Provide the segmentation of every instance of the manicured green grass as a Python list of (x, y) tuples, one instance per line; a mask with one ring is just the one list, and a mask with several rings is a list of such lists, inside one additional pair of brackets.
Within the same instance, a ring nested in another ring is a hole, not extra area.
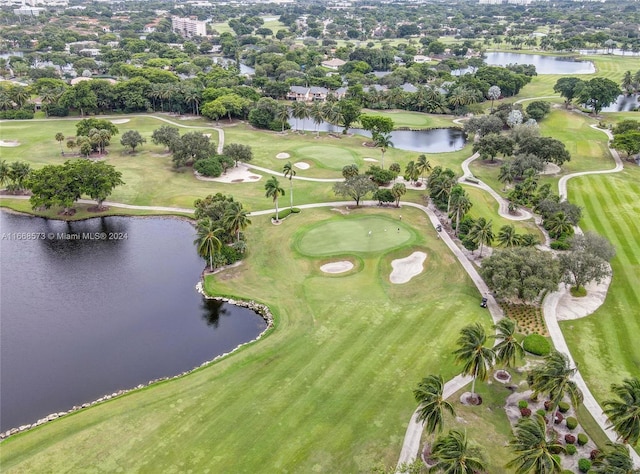
[(304, 146), (296, 149), (295, 155), (301, 159), (308, 160), (312, 160), (317, 164), (325, 168), (340, 171), (345, 166), (351, 164), (358, 164), (360, 161), (355, 153), (347, 149), (341, 147), (329, 145), (313, 145), (309, 146)]
[(397, 216), (390, 217), (368, 216), (358, 218), (339, 216), (330, 221), (323, 222), (300, 233), (296, 240), (296, 248), (302, 253), (309, 256), (325, 256), (334, 254), (379, 252), (403, 245), (406, 245), (417, 239), (417, 235), (407, 226), (398, 220)]
[(453, 123), (454, 116), (448, 115), (440, 115), (430, 114), (400, 110), (378, 110), (364, 109), (362, 113), (373, 115), (379, 115), (390, 118), (394, 121), (395, 128), (400, 128), (405, 127), (413, 129), (441, 128), (452, 127), (461, 127)]
[(592, 315), (582, 319), (561, 323), (564, 335), (585, 379), (599, 402), (611, 396), (610, 387), (611, 383), (620, 383), (625, 377), (636, 376), (640, 373), (640, 347), (637, 342), (640, 331), (640, 287), (637, 282), (640, 271), (640, 226), (637, 219), (640, 214), (640, 168), (628, 164), (623, 173), (577, 178), (568, 183), (569, 199), (584, 208), (584, 216), (580, 224), (584, 230), (591, 230), (607, 237), (616, 248), (617, 256), (612, 260), (613, 280), (603, 306)]
[[(411, 227), (416, 241), (393, 251), (362, 254), (361, 271), (338, 277), (317, 272), (317, 260), (295, 252), (294, 236), (336, 216), (335, 210), (306, 210), (274, 227), (266, 217), (254, 219), (248, 231), (250, 253), (243, 265), (206, 280), (207, 291), (249, 298), (268, 303), (276, 316), (276, 327), (268, 337), (215, 364), (183, 378), (142, 390), (43, 426), (27, 434), (12, 437), (2, 444), (3, 472), (82, 471), (91, 469), (158, 472), (176, 470), (202, 472), (214, 465), (217, 472), (370, 472), (374, 464), (395, 465), (409, 417), (415, 408), (412, 391), (414, 384), (428, 373), (442, 373), (446, 380), (458, 371), (451, 356), (460, 328), (477, 320), (489, 328), (489, 314), (477, 306), (478, 292), (444, 244), (423, 229), (431, 228), (425, 215), (416, 209), (402, 209), (403, 224)], [(395, 286), (388, 281), (392, 260), (419, 248), (430, 255), (424, 272), (405, 284)], [(351, 212), (348, 217), (372, 216), (377, 219), (395, 219), (395, 210), (362, 209)]]

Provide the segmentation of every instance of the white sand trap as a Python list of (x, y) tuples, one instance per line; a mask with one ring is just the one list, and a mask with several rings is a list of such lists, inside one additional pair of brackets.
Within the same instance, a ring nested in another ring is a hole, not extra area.
[(290, 158), (290, 155), (288, 153), (280, 152), (282, 153), (278, 153), (276, 156), (277, 159), (286, 159)]
[(426, 260), (427, 254), (423, 252), (415, 252), (406, 258), (393, 260), (391, 264), (393, 269), (390, 275), (390, 281), (395, 284), (402, 284), (410, 281), (415, 276), (419, 275), (423, 270), (424, 261)]
[(561, 168), (557, 165), (554, 163), (547, 163), (544, 168), (544, 170), (539, 174), (546, 175), (552, 175), (557, 174), (561, 172)]
[(331, 262), (321, 266), (320, 268), (323, 272), (332, 274), (336, 274), (346, 272), (350, 270), (354, 267), (353, 263), (349, 261), (338, 261), (334, 262)]
[(243, 163), (239, 163), (237, 167), (230, 167), (225, 174), (215, 178), (203, 176), (194, 171), (194, 174), (198, 180), (227, 183), (241, 183), (249, 181), (254, 182), (261, 179), (261, 176), (253, 174), (247, 166)]
[(378, 160), (373, 158), (364, 158), (364, 161), (367, 162), (378, 162)]
[(115, 120), (111, 120), (111, 123), (116, 124), (122, 124), (130, 122), (130, 119), (117, 119)]
[(203, 136), (210, 138), (211, 138), (212, 134), (203, 134)]
[(20, 145), (20, 142), (15, 140), (0, 140), (0, 147), (16, 147)]
[(310, 168), (310, 166), (308, 163), (304, 162), (297, 162), (293, 165), (296, 167), (300, 169), (305, 170)]

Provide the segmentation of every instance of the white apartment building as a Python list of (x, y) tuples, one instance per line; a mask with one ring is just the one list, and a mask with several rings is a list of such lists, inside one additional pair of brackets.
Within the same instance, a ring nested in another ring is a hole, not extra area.
[(174, 16), (172, 19), (172, 30), (177, 33), (185, 37), (202, 36), (206, 36), (206, 22), (193, 19), (189, 18), (183, 18)]

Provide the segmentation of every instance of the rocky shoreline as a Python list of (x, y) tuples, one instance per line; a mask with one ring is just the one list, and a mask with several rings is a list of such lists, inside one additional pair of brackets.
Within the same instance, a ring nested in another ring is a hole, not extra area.
[(273, 316), (270, 310), (266, 305), (252, 301), (237, 300), (225, 297), (213, 296), (209, 296), (204, 292), (202, 280), (196, 285), (195, 289), (206, 298), (224, 302), (235, 306), (247, 308), (253, 311), (264, 319), (267, 324), (266, 329), (254, 339), (245, 343), (240, 344), (230, 351), (219, 355), (208, 361), (204, 362), (198, 366), (174, 376), (164, 377), (152, 380), (144, 384), (140, 384), (133, 388), (120, 390), (104, 396), (96, 400), (77, 406), (73, 406), (70, 410), (54, 413), (44, 417), (31, 424), (26, 424), (0, 433), (0, 441), (16, 434), (24, 432), (64, 416), (118, 397), (136, 390), (138, 390), (157, 383), (182, 377), (213, 363), (233, 353), (245, 345), (250, 344), (260, 339), (274, 325)]

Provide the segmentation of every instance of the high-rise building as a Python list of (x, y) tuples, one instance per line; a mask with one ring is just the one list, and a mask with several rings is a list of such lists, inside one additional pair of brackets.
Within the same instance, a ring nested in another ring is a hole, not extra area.
[(202, 36), (206, 36), (206, 22), (195, 19), (189, 18), (183, 18), (174, 16), (172, 19), (172, 30), (177, 33), (185, 37)]

